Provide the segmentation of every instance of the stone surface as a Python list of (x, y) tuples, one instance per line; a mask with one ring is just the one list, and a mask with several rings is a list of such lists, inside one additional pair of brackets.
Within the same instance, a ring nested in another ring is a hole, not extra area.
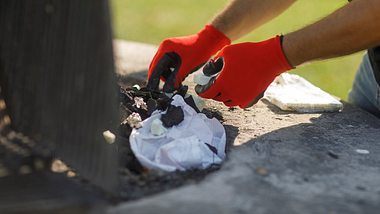
[[(199, 183), (186, 186), (139, 200), (121, 203), (108, 209), (108, 213), (241, 213), (378, 213), (380, 206), (380, 119), (346, 103), (341, 113), (307, 114), (297, 114), (281, 111), (277, 107), (265, 102), (260, 102), (253, 107), (246, 110), (236, 109), (230, 109), (216, 102), (208, 101), (206, 107), (222, 112), (228, 140), (230, 144), (228, 158), (220, 170), (209, 175), (206, 179)], [(131, 51), (126, 59), (118, 58), (131, 66), (130, 70), (142, 81), (144, 76), (141, 71), (147, 68), (151, 57), (154, 53), (155, 48), (144, 49), (145, 45), (121, 42), (115, 44), (119, 48)], [(138, 62), (143, 62), (145, 56), (145, 63), (138, 64), (139, 69), (133, 69), (133, 63), (138, 57)], [(356, 152), (357, 148), (368, 150), (370, 154), (360, 154)], [(129, 75), (128, 70), (122, 75)]]
[(129, 86), (133, 86), (135, 84), (144, 84), (146, 80), (147, 76), (147, 71), (149, 64), (155, 53), (157, 49), (155, 46), (142, 43), (131, 42), (120, 40), (114, 40), (114, 56), (116, 72), (121, 82)]
[(34, 172), (29, 174), (21, 176), (19, 175), (12, 175), (1, 179), (0, 186), (0, 213), (5, 214), (37, 213), (40, 214), (81, 214), (86, 213), (99, 214), (104, 213), (107, 205), (102, 193), (98, 190), (93, 190), (89, 191), (89, 187), (83, 189), (83, 185), (77, 180), (69, 179), (62, 173)]

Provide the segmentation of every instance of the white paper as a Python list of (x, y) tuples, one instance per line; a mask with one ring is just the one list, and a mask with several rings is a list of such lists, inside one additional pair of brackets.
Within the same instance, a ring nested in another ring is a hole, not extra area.
[[(131, 148), (137, 158), (143, 166), (149, 169), (158, 169), (167, 171), (184, 170), (197, 168), (204, 169), (213, 164), (219, 164), (224, 160), (225, 156), (226, 137), (224, 128), (220, 122), (215, 118), (211, 119), (207, 118), (204, 114), (196, 112), (193, 108), (186, 104), (181, 96), (177, 95), (173, 97), (172, 105), (179, 106), (184, 110), (184, 120), (179, 124), (170, 128), (163, 134), (158, 136), (153, 135), (150, 131), (151, 124), (155, 119), (159, 119), (164, 112), (157, 111), (153, 112), (152, 116), (142, 122), (142, 127), (138, 129), (133, 129), (130, 138)], [(210, 150), (206, 143), (216, 148), (217, 154)]]
[(293, 74), (283, 73), (274, 80), (268, 88), (265, 93), (264, 98), (281, 109), (283, 110), (290, 111), (313, 113), (320, 112), (332, 112), (341, 111), (344, 105), (338, 100), (326, 92), (315, 86), (306, 80), (299, 76)]

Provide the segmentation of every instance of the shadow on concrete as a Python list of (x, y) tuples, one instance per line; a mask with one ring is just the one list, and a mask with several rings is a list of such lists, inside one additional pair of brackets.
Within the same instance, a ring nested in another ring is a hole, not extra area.
[[(252, 170), (252, 178), (244, 178), (231, 181), (231, 185), (235, 187), (239, 194), (252, 196), (258, 208), (268, 211), (264, 213), (276, 213), (280, 208), (283, 213), (376, 213), (380, 207), (379, 201), (380, 197), (380, 158), (380, 120), (370, 114), (349, 106), (341, 113), (326, 113), (311, 119), (309, 123), (304, 123), (279, 129), (252, 139), (239, 147), (235, 147), (231, 153), (228, 165), (235, 167), (245, 166), (247, 170)], [(367, 150), (369, 154), (358, 153), (357, 149)], [(258, 173), (257, 168), (265, 168), (264, 174)], [(275, 205), (278, 201), (282, 206)]]
[[(313, 119), (308, 123), (299, 124), (279, 129), (252, 139), (242, 145), (231, 148), (228, 160), (223, 164), (222, 168), (200, 184), (178, 189), (169, 193), (121, 206), (110, 213), (138, 212), (143, 213), (169, 213), (174, 210), (178, 213), (194, 213), (194, 207), (201, 213), (275, 213), (308, 213), (312, 214), (327, 213), (378, 213), (380, 194), (380, 147), (380, 123), (378, 119), (371, 115), (356, 108), (348, 107), (341, 113), (327, 113)], [(229, 142), (236, 137), (237, 128), (232, 126), (226, 126)], [(355, 149), (367, 149), (370, 154), (358, 154)]]
[[(273, 131), (252, 139), (243, 144), (247, 145), (252, 144), (258, 145), (260, 143), (265, 144), (281, 145), (279, 143), (289, 146), (289, 142), (293, 142), (297, 143), (297, 149), (310, 148), (312, 153), (335, 148), (343, 152), (342, 148), (350, 146), (353, 147), (358, 147), (362, 146), (370, 148), (380, 146), (376, 137), (380, 137), (380, 120), (371, 114), (350, 105), (345, 105), (344, 110), (340, 113), (324, 113), (317, 117), (313, 117), (310, 119), (310, 123), (303, 123), (279, 129)], [(266, 106), (277, 114), (289, 114), (289, 112), (283, 111), (268, 102), (263, 102), (268, 105)], [(372, 142), (376, 145), (369, 144), (366, 142)]]
[(239, 131), (238, 127), (236, 127), (232, 125), (224, 125), (224, 126), (226, 133), (226, 151), (227, 153), (230, 152), (230, 151), (233, 146), (235, 140), (238, 135)]

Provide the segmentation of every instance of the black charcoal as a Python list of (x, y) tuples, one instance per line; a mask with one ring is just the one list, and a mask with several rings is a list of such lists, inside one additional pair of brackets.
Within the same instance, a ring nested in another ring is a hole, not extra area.
[(168, 107), (170, 105), (171, 99), (169, 97), (163, 96), (165, 97), (162, 97), (158, 99), (157, 100), (157, 109), (163, 111), (165, 111)]
[(217, 148), (207, 143), (205, 143), (208, 148), (215, 154), (217, 155), (218, 154), (217, 149)]
[(157, 101), (151, 98), (150, 97), (146, 103), (147, 105), (147, 112), (148, 116), (152, 116), (151, 115), (157, 108)]
[(175, 95), (179, 95), (183, 97), (185, 97), (186, 94), (188, 90), (188, 86), (184, 85), (180, 87), (175, 94)]
[(175, 125), (177, 125), (181, 123), (184, 119), (184, 113), (181, 107), (172, 105), (171, 104), (168, 108), (166, 113), (161, 116), (161, 120), (166, 128), (169, 128)]
[(184, 99), (184, 100), (186, 103), (187, 104), (193, 108), (197, 113), (200, 113), (200, 111), (196, 105), (194, 100), (193, 97), (194, 96), (189, 96)]

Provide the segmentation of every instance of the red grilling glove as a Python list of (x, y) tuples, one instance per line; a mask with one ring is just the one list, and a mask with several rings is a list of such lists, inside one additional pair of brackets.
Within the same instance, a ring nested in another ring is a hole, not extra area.
[(243, 108), (249, 107), (257, 102), (263, 95), (266, 89), (276, 76), (293, 68), (288, 62), (283, 52), (279, 35), (268, 40), (256, 43), (243, 43), (227, 46), (222, 49), (215, 58), (215, 61), (211, 60), (203, 69), (205, 75), (210, 76), (220, 72), (218, 76), (212, 78), (208, 84), (203, 86), (197, 85), (195, 89), (198, 94), (202, 97), (212, 99), (223, 102), (227, 106), (239, 106)]
[[(207, 25), (203, 30), (196, 34), (188, 36), (165, 39), (160, 45), (157, 52), (151, 62), (148, 73), (148, 79), (149, 79), (157, 66), (162, 67), (159, 69), (161, 79), (166, 81), (163, 91), (170, 92), (179, 87), (188, 74), (196, 70), (210, 59), (210, 57), (222, 48), (230, 43), (230, 39), (211, 25)], [(164, 57), (165, 53), (168, 57)]]

